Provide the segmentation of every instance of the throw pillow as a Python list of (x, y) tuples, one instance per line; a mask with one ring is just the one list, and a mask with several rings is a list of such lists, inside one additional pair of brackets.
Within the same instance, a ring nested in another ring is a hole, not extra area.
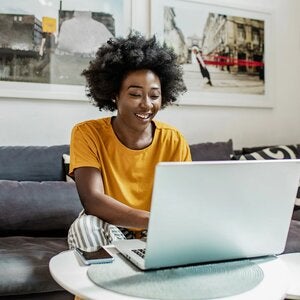
[(33, 181), (39, 182), (44, 181), (59, 181), (64, 180), (64, 172), (62, 158), (62, 153), (69, 153), (69, 145), (56, 145), (54, 146), (0, 146), (0, 180)]
[[(276, 146), (268, 148), (263, 149), (259, 151), (243, 155), (242, 155), (237, 159), (242, 160), (253, 160), (274, 159), (298, 159), (300, 158), (300, 154), (298, 150), (300, 148), (296, 146), (298, 145), (285, 145), (281, 146)], [(295, 210), (296, 210), (300, 209), (300, 183), (299, 181), (299, 186), (296, 197), (295, 206)]]
[(277, 146), (265, 148), (258, 151), (242, 155), (239, 158), (239, 160), (252, 160), (271, 159), (295, 159), (300, 158), (300, 154), (298, 151), (297, 146), (293, 145), (285, 145), (283, 146)]
[(226, 160), (230, 160), (234, 152), (233, 150), (233, 146), (232, 139), (230, 139), (226, 142), (218, 142), (212, 143), (210, 142), (206, 143), (202, 143), (190, 145), (190, 149), (193, 162), (194, 161), (205, 161)]
[(68, 182), (74, 182), (74, 180), (69, 174), (70, 157), (70, 155), (66, 154), (65, 154), (63, 154), (64, 167), (65, 173), (65, 180)]

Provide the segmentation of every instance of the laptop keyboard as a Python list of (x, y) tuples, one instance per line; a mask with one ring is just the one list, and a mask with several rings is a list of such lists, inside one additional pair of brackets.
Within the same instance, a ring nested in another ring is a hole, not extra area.
[(141, 249), (133, 249), (132, 251), (138, 255), (142, 258), (144, 258), (146, 250), (145, 248)]

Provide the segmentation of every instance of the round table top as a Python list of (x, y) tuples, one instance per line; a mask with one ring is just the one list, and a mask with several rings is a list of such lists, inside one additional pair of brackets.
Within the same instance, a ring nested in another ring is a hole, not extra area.
[[(79, 259), (72, 250), (68, 250), (57, 255), (52, 258), (49, 265), (51, 275), (59, 285), (73, 294), (85, 299), (95, 299), (126, 300), (132, 300), (137, 298), (124, 295), (109, 291), (100, 287), (95, 284), (88, 278), (87, 273), (89, 266), (85, 266)], [(289, 286), (288, 280), (289, 276), (288, 270), (283, 259), (273, 259), (269, 260), (257, 259), (255, 261), (264, 272), (264, 279), (258, 286), (251, 290), (241, 294), (226, 298), (226, 300), (242, 300), (265, 299), (283, 299)], [(114, 255), (117, 250), (111, 246), (105, 247)]]

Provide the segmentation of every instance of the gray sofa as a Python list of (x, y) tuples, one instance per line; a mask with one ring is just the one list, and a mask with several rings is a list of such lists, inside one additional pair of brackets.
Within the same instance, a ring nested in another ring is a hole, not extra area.
[[(0, 276), (0, 299), (53, 299), (57, 300), (64, 299), (75, 299), (72, 295), (62, 289), (51, 277), (48, 266), (49, 260), (58, 253), (67, 249), (67, 230), (82, 208), (74, 183), (66, 182), (66, 172), (62, 157), (63, 153), (69, 153), (69, 145), (60, 145), (48, 147), (32, 146), (27, 147), (19, 146), (0, 146), (0, 268), (2, 272)], [(246, 155), (245, 150), (233, 151), (232, 140), (226, 142), (212, 143), (203, 143), (190, 146), (193, 160), (218, 160), (239, 159)], [(293, 252), (300, 251), (300, 210), (295, 209), (285, 252)], [(259, 147), (248, 151), (262, 151)]]
[(32, 146), (28, 147), (0, 147), (0, 268), (1, 272), (0, 279), (0, 299), (53, 299), (57, 300), (64, 299), (75, 299), (72, 295), (63, 290), (51, 277), (48, 266), (50, 258), (60, 252), (67, 249), (66, 237), (69, 226), (82, 209), (75, 184), (65, 182), (65, 173), (62, 157), (63, 153), (69, 153), (69, 145), (61, 145), (61, 146), (43, 147)]

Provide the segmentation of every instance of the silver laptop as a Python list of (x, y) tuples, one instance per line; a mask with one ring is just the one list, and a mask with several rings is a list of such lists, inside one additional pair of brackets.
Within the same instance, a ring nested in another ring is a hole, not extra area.
[(260, 161), (229, 161), (170, 163), (159, 163), (156, 167), (151, 207), (151, 212), (146, 243), (140, 240), (127, 240), (114, 242), (115, 246), (124, 256), (141, 269), (153, 269), (199, 263), (211, 262), (279, 254), (284, 250), (300, 177), (300, 160), (262, 160)]

